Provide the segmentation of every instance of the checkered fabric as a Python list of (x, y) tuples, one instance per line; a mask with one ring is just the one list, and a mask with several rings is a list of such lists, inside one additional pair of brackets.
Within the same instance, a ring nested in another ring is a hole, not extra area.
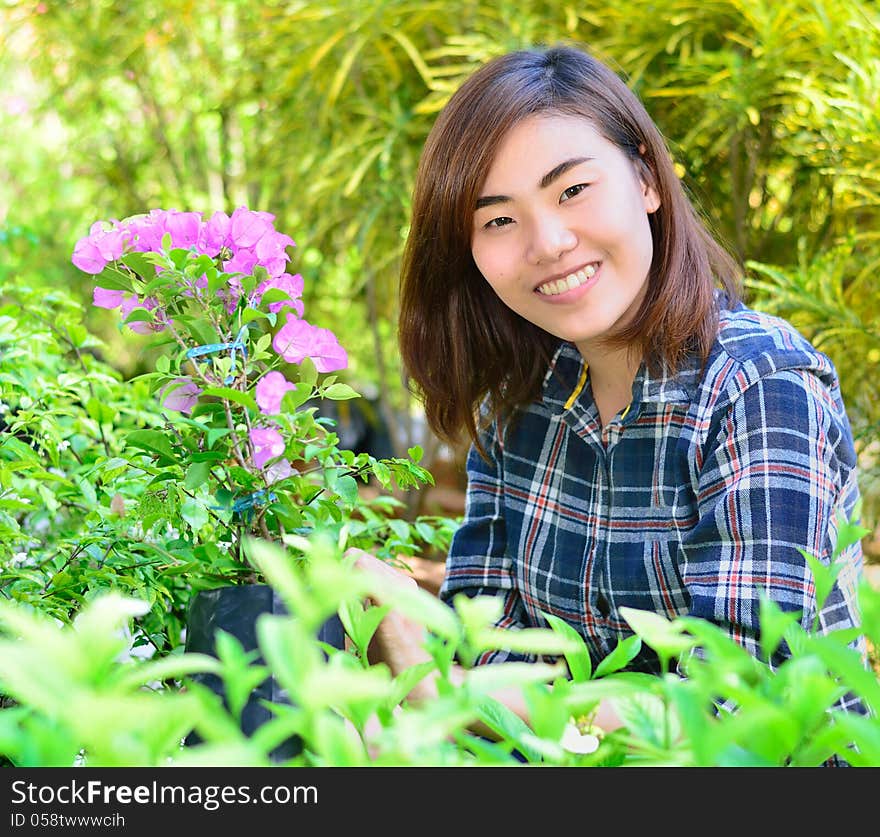
[[(643, 365), (634, 380), (631, 405), (603, 428), (580, 354), (572, 344), (561, 344), (545, 377), (542, 400), (519, 410), (508, 422), (489, 425), (482, 436), (489, 462), (470, 450), (466, 515), (451, 545), (440, 597), (449, 603), (456, 594), (502, 596), (503, 614), (497, 625), (507, 628), (546, 626), (542, 611), (563, 618), (585, 639), (595, 664), (632, 632), (618, 611), (621, 606), (654, 611), (671, 618), (684, 613), (716, 622), (749, 651), (758, 656), (759, 594), (765, 593), (785, 611), (801, 611), (804, 628), (811, 628), (816, 609), (814, 583), (799, 547), (828, 562), (835, 547), (839, 514), (851, 517), (859, 495), (853, 440), (833, 364), (785, 321), (742, 307), (721, 312), (719, 334), (703, 371), (696, 360), (676, 375), (652, 377)], [(857, 625), (855, 589), (863, 563), (858, 542), (840, 556), (845, 568), (818, 616), (821, 632)], [(659, 663), (651, 650), (645, 647), (629, 668), (657, 672)], [(501, 649), (481, 655), (480, 664), (528, 657)]]

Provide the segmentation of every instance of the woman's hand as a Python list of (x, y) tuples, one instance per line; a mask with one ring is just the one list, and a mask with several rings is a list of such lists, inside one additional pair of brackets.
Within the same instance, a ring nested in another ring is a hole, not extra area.
[[(429, 660), (430, 656), (422, 647), (424, 629), (422, 625), (410, 619), (398, 611), (391, 609), (379, 625), (368, 649), (368, 659), (371, 664), (386, 662), (394, 676), (412, 666)], [(416, 580), (408, 573), (392, 566), (370, 554), (357, 548), (349, 548), (345, 554), (346, 558), (356, 557), (353, 566), (360, 571), (381, 581), (383, 587), (398, 585), (410, 589), (418, 587)], [(376, 605), (389, 604), (374, 592), (369, 599)]]
[(413, 576), (399, 568), (393, 567), (365, 551), (358, 548), (353, 547), (346, 550), (345, 558), (355, 557), (354, 566), (359, 570), (391, 584), (399, 584), (409, 587), (416, 587), (417, 583)]

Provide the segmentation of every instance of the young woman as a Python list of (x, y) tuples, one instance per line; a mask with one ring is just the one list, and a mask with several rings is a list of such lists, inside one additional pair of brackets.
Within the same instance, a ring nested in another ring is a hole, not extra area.
[[(450, 548), (441, 598), (449, 602), (456, 594), (500, 596), (503, 604), (502, 628), (545, 626), (542, 612), (558, 615), (581, 633), (596, 663), (629, 631), (620, 606), (701, 617), (722, 626), (749, 651), (758, 655), (759, 599), (764, 594), (811, 626), (817, 608), (812, 575), (798, 548), (828, 561), (835, 547), (838, 516), (851, 517), (859, 496), (852, 436), (833, 364), (784, 321), (748, 309), (739, 301), (737, 266), (705, 228), (681, 186), (662, 136), (636, 97), (614, 72), (581, 50), (565, 47), (510, 53), (480, 68), (451, 98), (429, 135), (420, 164), (402, 276), (399, 336), (403, 360), (433, 429), (446, 440), (469, 435), (467, 515)], [(846, 567), (818, 616), (822, 632), (856, 625), (854, 591), (863, 558), (856, 543), (840, 557)], [(424, 659), (419, 628), (393, 612), (377, 631), (376, 648), (396, 672)], [(402, 578), (396, 571), (360, 552), (358, 566)], [(631, 668), (656, 672), (658, 659), (646, 647)], [(501, 649), (482, 655), (478, 664), (525, 658)], [(598, 723), (611, 728), (618, 723), (604, 707)], [(514, 694), (498, 696), (522, 714)], [(413, 697), (430, 695), (428, 682)]]

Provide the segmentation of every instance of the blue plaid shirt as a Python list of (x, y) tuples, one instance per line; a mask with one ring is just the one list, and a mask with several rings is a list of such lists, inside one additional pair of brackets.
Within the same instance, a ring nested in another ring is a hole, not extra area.
[[(622, 606), (654, 611), (671, 618), (684, 613), (716, 622), (749, 651), (758, 656), (759, 595), (764, 591), (785, 611), (801, 611), (804, 628), (811, 628), (816, 609), (814, 583), (799, 547), (828, 562), (835, 546), (839, 513), (850, 519), (858, 498), (856, 455), (833, 364), (785, 321), (743, 307), (721, 312), (719, 333), (702, 374), (697, 360), (674, 376), (652, 377), (643, 364), (634, 380), (631, 405), (603, 428), (580, 354), (572, 344), (561, 344), (545, 377), (542, 400), (519, 409), (511, 421), (490, 425), (482, 435), (489, 462), (469, 451), (466, 517), (452, 542), (440, 597), (448, 602), (457, 594), (502, 596), (504, 613), (497, 625), (507, 628), (546, 626), (541, 611), (563, 618), (585, 639), (595, 666), (630, 630), (618, 610)], [(858, 542), (839, 558), (846, 565), (818, 617), (821, 632), (857, 625), (855, 590), (863, 561)], [(629, 668), (657, 672), (657, 658), (646, 646)], [(479, 664), (529, 657), (502, 650), (482, 654)]]

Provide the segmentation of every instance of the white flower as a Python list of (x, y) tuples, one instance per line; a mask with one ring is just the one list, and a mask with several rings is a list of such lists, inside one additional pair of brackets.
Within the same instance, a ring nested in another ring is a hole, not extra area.
[(580, 726), (571, 719), (566, 725), (560, 743), (563, 748), (569, 752), (577, 754), (589, 754), (594, 752), (599, 748), (600, 742), (600, 737), (596, 733), (601, 731), (594, 727), (589, 727), (587, 732), (582, 732)]

